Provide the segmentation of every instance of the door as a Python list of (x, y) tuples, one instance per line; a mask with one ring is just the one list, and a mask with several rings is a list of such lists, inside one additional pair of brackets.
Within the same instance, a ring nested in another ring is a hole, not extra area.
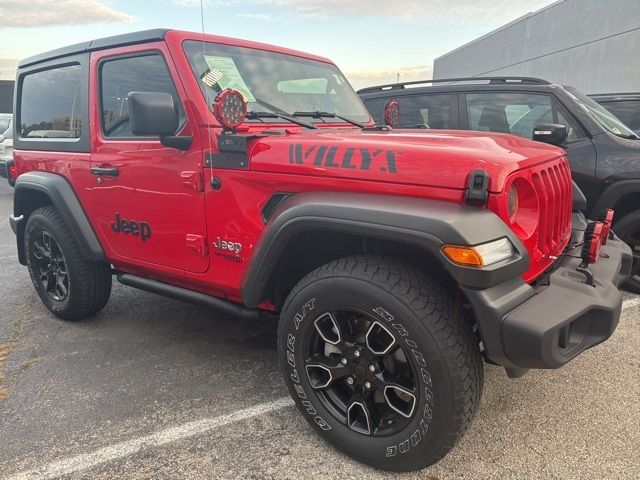
[[(108, 56), (97, 54), (92, 55), (92, 79), (95, 123), (93, 151), (91, 159), (92, 172), (95, 176), (92, 191), (95, 226), (114, 259), (153, 268), (158, 266), (201, 274), (208, 269), (209, 259), (207, 250), (201, 151), (195, 120), (187, 106), (186, 96), (173, 67), (164, 51), (164, 45), (158, 44), (154, 50), (140, 51)], [(187, 152), (163, 146), (157, 137), (138, 137), (131, 132), (128, 114), (127, 94), (134, 91), (171, 93), (181, 120), (177, 134), (193, 136), (193, 144)]]

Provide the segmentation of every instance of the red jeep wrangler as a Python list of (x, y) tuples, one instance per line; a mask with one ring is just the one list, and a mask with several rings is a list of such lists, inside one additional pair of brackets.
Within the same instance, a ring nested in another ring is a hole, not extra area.
[(91, 41), (36, 56), (20, 62), (16, 83), (15, 194), (11, 225), (16, 234), (20, 262), (28, 267), (35, 288), (46, 307), (61, 319), (78, 320), (100, 311), (109, 299), (113, 274), (123, 284), (250, 318), (279, 315), (279, 356), (284, 379), (302, 414), (319, 434), (350, 456), (378, 468), (401, 471), (424, 468), (445, 456), (469, 425), (480, 401), (483, 382), (483, 360), (504, 366), (512, 377), (532, 368), (556, 368), (609, 337), (618, 323), (622, 300), (616, 287), (630, 275), (631, 251), (609, 231), (613, 211), (603, 213), (602, 222), (588, 223), (580, 213), (572, 213), (573, 187), (563, 150), (504, 134), (440, 131), (436, 133), (376, 126), (341, 72), (327, 59), (267, 45), (179, 31), (153, 30)]

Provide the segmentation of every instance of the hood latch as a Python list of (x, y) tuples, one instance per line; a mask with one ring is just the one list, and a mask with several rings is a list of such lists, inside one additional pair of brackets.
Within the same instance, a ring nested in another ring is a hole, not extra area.
[(488, 195), (489, 174), (484, 170), (473, 170), (469, 176), (468, 187), (466, 190), (465, 203), (472, 205), (487, 205)]

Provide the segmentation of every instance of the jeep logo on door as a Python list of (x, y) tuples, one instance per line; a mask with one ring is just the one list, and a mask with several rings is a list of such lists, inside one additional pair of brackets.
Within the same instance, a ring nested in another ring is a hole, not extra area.
[(112, 229), (116, 233), (122, 233), (126, 235), (130, 234), (134, 236), (139, 236), (143, 242), (151, 237), (151, 229), (149, 224), (142, 221), (128, 220), (121, 218), (119, 212), (115, 212), (115, 221), (110, 224)]
[(308, 162), (312, 162), (314, 166), (319, 166), (333, 168), (369, 170), (376, 169), (381, 172), (393, 174), (397, 173), (397, 169), (396, 158), (402, 153), (391, 150), (360, 148), (350, 148), (322, 146), (310, 146), (305, 148), (302, 144), (292, 144), (289, 148), (289, 163), (301, 165)]

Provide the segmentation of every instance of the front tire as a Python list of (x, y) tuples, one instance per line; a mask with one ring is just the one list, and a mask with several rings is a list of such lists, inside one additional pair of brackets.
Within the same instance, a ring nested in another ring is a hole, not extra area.
[(614, 232), (626, 243), (631, 247), (634, 257), (631, 276), (624, 284), (622, 288), (635, 293), (640, 293), (640, 211), (635, 211), (626, 215), (616, 222), (613, 227)]
[(105, 306), (110, 296), (112, 281), (110, 267), (107, 263), (87, 260), (82, 253), (68, 226), (56, 207), (48, 206), (36, 210), (30, 215), (25, 228), (24, 245), (28, 269), (34, 286), (43, 303), (55, 316), (67, 320), (78, 320), (94, 314)]
[(461, 437), (473, 418), (481, 397), (483, 378), (482, 359), (470, 320), (452, 294), (427, 274), (403, 262), (391, 258), (372, 256), (353, 256), (334, 261), (319, 268), (299, 282), (286, 300), (280, 319), (278, 341), (280, 364), (288, 388), (303, 416), (318, 433), (342, 452), (364, 463), (380, 469), (396, 471), (418, 470), (433, 464), (446, 455)]

